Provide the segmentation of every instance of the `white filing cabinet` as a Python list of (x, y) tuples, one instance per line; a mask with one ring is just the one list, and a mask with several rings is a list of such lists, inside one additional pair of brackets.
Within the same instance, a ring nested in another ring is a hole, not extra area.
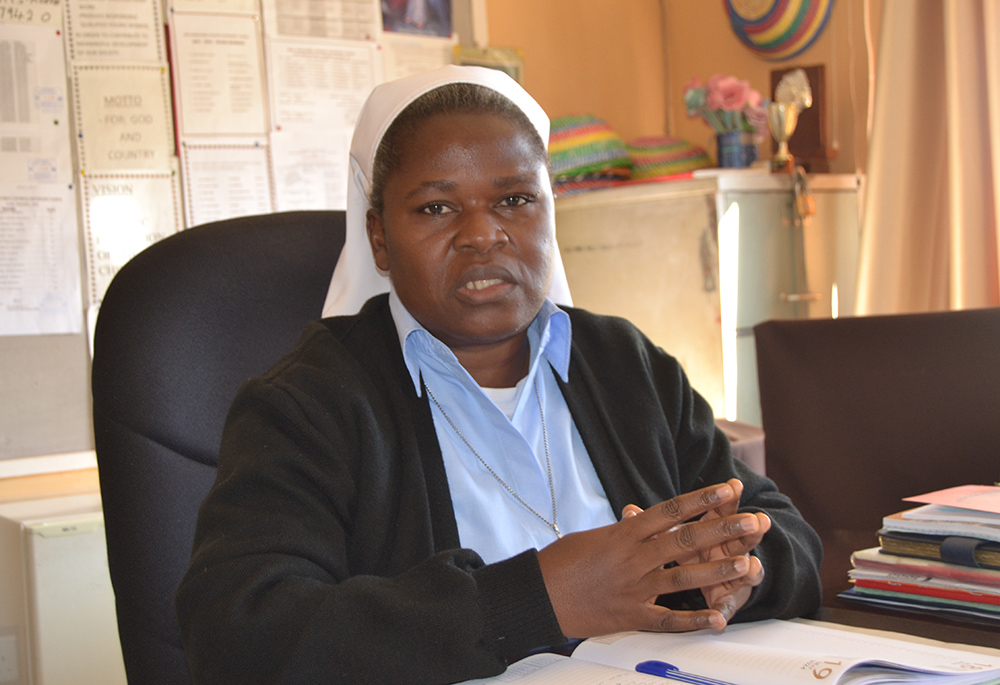
[[(557, 235), (575, 305), (595, 312), (625, 316), (682, 363), (694, 387), (710, 402), (716, 415), (761, 425), (752, 327), (765, 319), (832, 316), (831, 291), (836, 283), (839, 297), (838, 315), (853, 314), (859, 237), (858, 176), (824, 174), (809, 176), (806, 184), (815, 202), (816, 213), (801, 229), (796, 226), (792, 177), (756, 169), (744, 170), (714, 169), (696, 173), (695, 179), (630, 185), (556, 199)], [(800, 235), (804, 237), (803, 251), (796, 246)], [(802, 293), (805, 287), (816, 299)]]
[(557, 237), (575, 306), (599, 313), (625, 317), (638, 326), (651, 340), (678, 359), (686, 371), (694, 388), (708, 400), (717, 416), (723, 416), (724, 398), (716, 226), (716, 180), (708, 179), (631, 185), (558, 198), (555, 203)]
[[(733, 251), (734, 229), (737, 229), (734, 289), (732, 324), (723, 329), (723, 347), (726, 358), (735, 357), (735, 389), (727, 373), (727, 403), (735, 399), (735, 417), (750, 424), (761, 425), (753, 326), (768, 319), (811, 318), (854, 315), (860, 234), (859, 207), (860, 176), (841, 174), (817, 174), (806, 177), (806, 187), (814, 202), (815, 214), (803, 220), (795, 213), (793, 179), (788, 175), (732, 170), (715, 175), (718, 184), (717, 203), (720, 231), (720, 252), (725, 269), (732, 270), (733, 259), (727, 262), (727, 252)], [(726, 301), (726, 278), (723, 274), (723, 297)]]
[(127, 683), (117, 631), (114, 599), (108, 571), (104, 526), (100, 497), (96, 493), (0, 503), (0, 685), (114, 685)]

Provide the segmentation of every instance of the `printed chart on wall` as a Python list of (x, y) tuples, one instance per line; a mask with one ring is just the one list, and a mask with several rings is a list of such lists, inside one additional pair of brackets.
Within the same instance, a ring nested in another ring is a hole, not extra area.
[(268, 42), (268, 68), (272, 114), (272, 126), (274, 130), (332, 129), (340, 131), (352, 131), (365, 99), (377, 83), (378, 65), (376, 59), (377, 51), (374, 44), (298, 39), (273, 39)]
[(0, 0), (0, 105), (0, 335), (58, 334), (79, 332), (82, 328), (81, 295), (76, 205), (73, 198), (70, 133), (62, 41), (62, 6), (59, 0), (18, 1)]
[(290, 38), (275, 38), (268, 41), (268, 68), (272, 131), (270, 138), (276, 209), (282, 211), (301, 209), (345, 209), (348, 173), (348, 151), (353, 128), (365, 100), (376, 84), (379, 71), (378, 52), (374, 43)]
[(276, 211), (286, 211), (316, 209), (345, 209), (348, 178), (348, 164), (350, 132), (334, 132), (289, 130), (271, 133), (270, 139)]
[(170, 4), (171, 12), (199, 12), (211, 14), (238, 14), (257, 15), (259, 12), (257, 0), (174, 0)]
[(227, 142), (216, 140), (210, 143), (188, 140), (182, 141), (181, 154), (186, 220), (187, 227), (240, 216), (270, 213), (274, 210), (268, 160), (269, 150), (265, 140), (261, 139), (256, 141), (238, 140)]
[(293, 36), (364, 41), (373, 41), (380, 31), (378, 0), (263, 0), (263, 11), (267, 36)]
[(73, 69), (73, 86), (78, 132), (77, 143), (80, 168), (85, 173), (125, 170), (164, 170), (170, 168), (170, 153), (173, 147), (167, 74), (165, 68), (157, 65), (118, 64), (74, 64)]
[(158, 3), (153, 0), (66, 0), (67, 31), (66, 38), (67, 59), (74, 61), (117, 61), (137, 63), (161, 63), (165, 61), (163, 33), (160, 27), (160, 11)]
[(83, 193), (85, 208), (85, 232), (87, 253), (89, 297), (91, 303), (99, 303), (112, 279), (119, 269), (139, 251), (181, 229), (177, 177), (174, 171), (106, 174), (88, 174), (83, 177)]
[(382, 42), (385, 80), (392, 80), (439, 68), (452, 62), (456, 41), (452, 39), (436, 38), (429, 38), (411, 35), (385, 33)]
[(265, 135), (267, 131), (264, 88), (264, 69), (259, 15), (222, 15), (177, 12), (171, 11), (171, 41), (173, 48), (175, 97), (178, 103), (178, 125), (181, 136), (244, 135)]

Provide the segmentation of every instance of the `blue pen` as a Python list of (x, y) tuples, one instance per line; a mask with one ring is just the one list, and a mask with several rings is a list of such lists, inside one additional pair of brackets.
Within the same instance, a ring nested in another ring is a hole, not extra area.
[(732, 683), (696, 675), (681, 671), (677, 666), (663, 661), (654, 660), (642, 661), (636, 665), (635, 670), (640, 673), (652, 675), (693, 685), (733, 685)]

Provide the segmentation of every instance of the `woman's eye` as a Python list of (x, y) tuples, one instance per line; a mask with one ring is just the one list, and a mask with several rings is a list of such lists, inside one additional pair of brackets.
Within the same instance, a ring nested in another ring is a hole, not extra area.
[(524, 196), (520, 195), (514, 195), (506, 197), (502, 200), (501, 205), (508, 207), (516, 207), (524, 205), (528, 203), (528, 198)]
[(421, 208), (421, 213), (435, 215), (444, 214), (453, 211), (448, 206), (438, 203), (432, 203)]

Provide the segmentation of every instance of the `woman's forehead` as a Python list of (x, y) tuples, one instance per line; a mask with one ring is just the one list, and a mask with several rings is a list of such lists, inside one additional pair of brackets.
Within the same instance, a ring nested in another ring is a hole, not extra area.
[(502, 149), (532, 165), (540, 161), (547, 161), (547, 153), (537, 145), (535, 131), (527, 131), (518, 120), (493, 112), (450, 112), (435, 114), (414, 122), (408, 135), (402, 136), (398, 143), (397, 155), (401, 164), (415, 161), (419, 162), (429, 154), (446, 154), (451, 151), (472, 146), (493, 146)]

